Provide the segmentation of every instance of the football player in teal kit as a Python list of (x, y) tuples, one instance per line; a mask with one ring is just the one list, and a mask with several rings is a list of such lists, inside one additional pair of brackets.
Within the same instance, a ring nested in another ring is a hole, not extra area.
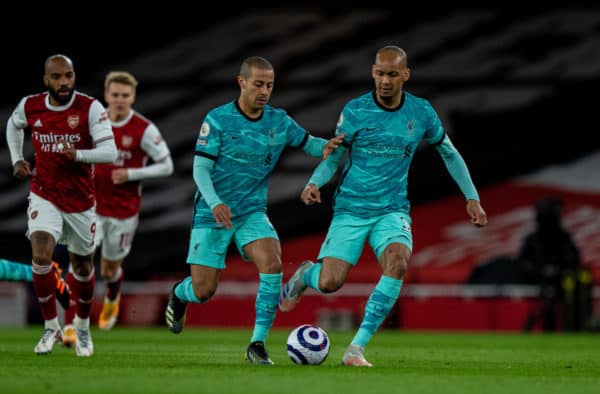
[(382, 269), (382, 275), (367, 303), (362, 323), (342, 358), (342, 364), (356, 366), (373, 366), (364, 358), (364, 348), (396, 302), (408, 265), (412, 248), (410, 206), (407, 196), (407, 180), (409, 167), (414, 154), (421, 140), (435, 146), (466, 199), (466, 211), (475, 226), (486, 226), (487, 217), (479, 202), (479, 197), (462, 157), (452, 144), (431, 104), (426, 100), (415, 96), (403, 90), (403, 85), (410, 77), (406, 53), (398, 47), (390, 46), (378, 50), (372, 70), (376, 90), (347, 102), (337, 124), (336, 135), (346, 135), (342, 146), (316, 168), (300, 198), (308, 205), (321, 201), (319, 189), (333, 177), (346, 151), (350, 153), (334, 196), (334, 216), (316, 263), (304, 261), (282, 290), (280, 297), (280, 310), (289, 311), (298, 303), (305, 288), (310, 287), (322, 293), (333, 293), (342, 286), (350, 270), (357, 262), (367, 240), (375, 253)]
[(202, 303), (208, 301), (217, 288), (220, 271), (225, 268), (225, 259), (228, 246), (233, 240), (243, 257), (256, 265), (260, 277), (255, 306), (256, 316), (254, 330), (246, 354), (248, 361), (255, 364), (272, 364), (264, 345), (275, 315), (282, 281), (281, 264), (281, 249), (277, 234), (266, 214), (268, 180), (277, 163), (284, 148), (288, 146), (299, 148), (311, 156), (325, 158), (342, 143), (343, 135), (328, 140), (313, 137), (282, 110), (268, 105), (274, 82), (273, 66), (263, 57), (250, 57), (243, 62), (238, 79), (240, 94), (239, 99), (211, 110), (205, 117), (196, 143), (193, 175), (198, 188), (195, 199), (193, 220), (187, 260), (192, 274), (173, 286), (166, 312), (167, 323), (172, 333), (179, 333), (183, 327), (187, 302)]

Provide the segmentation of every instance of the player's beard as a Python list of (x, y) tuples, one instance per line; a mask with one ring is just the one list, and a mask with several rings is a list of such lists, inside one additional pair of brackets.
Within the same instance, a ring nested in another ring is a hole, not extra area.
[(70, 87), (69, 92), (68, 96), (63, 96), (59, 95), (58, 91), (53, 89), (49, 89), (49, 93), (53, 99), (57, 101), (60, 105), (64, 105), (68, 103), (71, 99), (74, 93), (74, 89)]

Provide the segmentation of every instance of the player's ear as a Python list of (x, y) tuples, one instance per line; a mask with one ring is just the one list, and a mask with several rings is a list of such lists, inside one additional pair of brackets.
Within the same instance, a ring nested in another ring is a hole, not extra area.
[(237, 77), (237, 81), (240, 88), (241, 89), (245, 88), (244, 87), (244, 78), (242, 76), (238, 75)]
[(406, 67), (403, 73), (404, 75), (404, 82), (408, 81), (410, 78), (411, 71), (410, 68)]

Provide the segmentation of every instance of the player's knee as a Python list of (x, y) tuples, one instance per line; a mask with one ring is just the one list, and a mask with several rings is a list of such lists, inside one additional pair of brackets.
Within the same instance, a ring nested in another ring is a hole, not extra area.
[(32, 257), (32, 260), (35, 264), (44, 266), (49, 265), (52, 263), (52, 256), (49, 255), (44, 253), (34, 253)]
[(193, 287), (195, 296), (200, 300), (204, 302), (208, 300), (215, 294), (216, 290), (216, 286), (206, 285), (198, 285), (194, 284)]
[(270, 274), (278, 274), (282, 272), (280, 260), (273, 260), (268, 263), (264, 265), (263, 269), (261, 270), (263, 273)]
[(399, 254), (398, 254), (388, 261), (384, 270), (384, 275), (399, 279), (403, 278), (406, 273), (408, 269), (408, 265), (405, 258)]
[(89, 276), (94, 268), (94, 266), (91, 261), (83, 261), (85, 262), (80, 262), (76, 264), (72, 264), (72, 268), (74, 273), (80, 276), (85, 277)]
[(111, 267), (101, 267), (101, 276), (104, 280), (108, 280), (113, 279), (116, 273), (116, 269)]
[(331, 293), (337, 291), (343, 284), (344, 283), (342, 279), (334, 277), (324, 277), (322, 275), (319, 279), (319, 290), (324, 293)]

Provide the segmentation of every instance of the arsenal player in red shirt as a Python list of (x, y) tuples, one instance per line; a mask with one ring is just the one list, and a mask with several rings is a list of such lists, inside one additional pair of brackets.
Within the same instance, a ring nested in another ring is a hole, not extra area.
[[(31, 241), (32, 255), (33, 286), (45, 323), (43, 335), (34, 350), (37, 354), (46, 354), (51, 352), (55, 342), (61, 340), (62, 332), (57, 317), (55, 293), (57, 278), (52, 269), (52, 253), (57, 242), (65, 244), (68, 249), (74, 278), (71, 288), (73, 298), (76, 302), (76, 316), (74, 320), (76, 331), (76, 352), (78, 356), (92, 356), (93, 346), (89, 328), (89, 317), (95, 285), (93, 258), (95, 246), (94, 239), (96, 224), (95, 198), (92, 163), (111, 163), (117, 158), (117, 151), (110, 122), (107, 113), (98, 100), (74, 90), (75, 73), (72, 61), (64, 55), (52, 55), (45, 62), (44, 83), (48, 91), (24, 97), (19, 103), (7, 123), (6, 134), (14, 170), (12, 174), (20, 180), (31, 176), (29, 200), (27, 234)], [(31, 133), (34, 152), (34, 166), (23, 157), (24, 131)]]

